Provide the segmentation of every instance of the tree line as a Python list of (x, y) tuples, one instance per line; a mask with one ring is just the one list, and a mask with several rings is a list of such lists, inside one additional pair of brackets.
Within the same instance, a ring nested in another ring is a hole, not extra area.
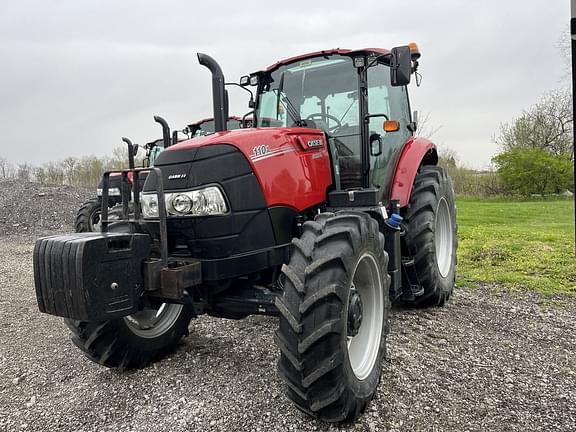
[(81, 157), (68, 157), (62, 160), (56, 161), (51, 161), (38, 166), (34, 166), (28, 163), (23, 163), (13, 164), (5, 158), (0, 156), (0, 178), (5, 179), (16, 179), (22, 181), (32, 181), (47, 185), (65, 185), (95, 189), (102, 177), (102, 174), (107, 170), (116, 170), (124, 169), (128, 166), (127, 151), (125, 148), (114, 148), (112, 155), (99, 157), (93, 155)]

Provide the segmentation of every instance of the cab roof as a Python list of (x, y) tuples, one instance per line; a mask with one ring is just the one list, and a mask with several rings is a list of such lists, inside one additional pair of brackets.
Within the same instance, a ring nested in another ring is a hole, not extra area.
[(297, 61), (320, 56), (324, 56), (336, 54), (343, 55), (353, 56), (356, 54), (368, 54), (385, 55), (390, 53), (389, 49), (379, 48), (364, 48), (355, 50), (335, 48), (335, 49), (324, 50), (312, 52), (288, 58), (279, 61), (269, 66), (260, 72), (269, 72), (274, 70), (283, 65), (289, 64)]

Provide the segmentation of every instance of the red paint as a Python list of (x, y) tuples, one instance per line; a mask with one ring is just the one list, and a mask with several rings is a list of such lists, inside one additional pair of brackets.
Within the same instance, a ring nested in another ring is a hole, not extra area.
[[(127, 179), (129, 184), (131, 184), (133, 181), (133, 171), (129, 171), (127, 174)], [(122, 175), (122, 173), (120, 172), (112, 172), (110, 175), (110, 177), (118, 177)]]
[(389, 50), (381, 48), (366, 48), (354, 50), (347, 49), (343, 49), (335, 48), (337, 49), (332, 49), (313, 52), (292, 57), (279, 61), (271, 65), (265, 69), (266, 73), (276, 69), (281, 66), (305, 59), (310, 58), (326, 55), (331, 55), (336, 54), (353, 56), (357, 54), (375, 54), (377, 55), (388, 54), (391, 52)]
[(436, 152), (436, 145), (424, 138), (413, 137), (408, 140), (403, 149), (395, 171), (395, 175), (393, 180), (391, 194), (391, 199), (400, 201), (400, 206), (403, 207), (409, 203), (410, 196), (417, 171), (421, 164), (424, 158), (428, 152)]
[[(219, 132), (210, 135), (181, 142), (165, 150), (165, 152), (218, 144), (229, 144), (235, 146), (245, 155), (260, 183), (268, 206), (288, 206), (300, 211), (326, 201), (326, 190), (332, 183), (331, 164), (324, 132), (315, 129), (297, 127), (299, 128), (253, 128)], [(254, 152), (254, 148), (266, 146), (266, 151)], [(308, 147), (308, 141), (312, 141), (313, 147)], [(320, 140), (320, 145), (316, 146), (316, 140)]]

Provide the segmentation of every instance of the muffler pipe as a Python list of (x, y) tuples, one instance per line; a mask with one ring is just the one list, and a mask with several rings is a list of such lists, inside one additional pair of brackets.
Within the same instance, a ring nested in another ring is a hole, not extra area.
[(164, 147), (165, 149), (171, 146), (171, 142), (170, 129), (165, 119), (159, 116), (154, 116), (154, 121), (158, 123), (162, 126)]
[(128, 162), (130, 170), (135, 168), (134, 153), (134, 146), (132, 142), (129, 138), (125, 137), (122, 137), (122, 141), (127, 144), (128, 148)]
[(224, 75), (223, 74), (220, 66), (213, 58), (206, 54), (198, 53), (197, 55), (200, 64), (206, 67), (211, 71), (212, 75), (213, 110), (213, 114), (215, 125), (215, 132), (218, 132), (227, 130), (227, 116), (228, 118)]

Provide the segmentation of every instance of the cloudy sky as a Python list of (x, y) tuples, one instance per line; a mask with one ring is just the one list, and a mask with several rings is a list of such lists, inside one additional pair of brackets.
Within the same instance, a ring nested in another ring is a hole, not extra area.
[[(563, 32), (568, 32), (569, 8), (568, 0), (440, 0), (286, 1), (280, 2), (255, 0), (239, 2), (208, 1), (88, 0), (54, 0), (50, 1), (4, 0), (0, 1), (0, 156), (15, 162), (40, 163), (69, 156), (102, 155), (121, 145), (120, 136), (127, 136), (140, 143), (161, 136), (160, 127), (151, 120), (155, 113), (163, 116), (177, 129), (196, 119), (211, 116), (210, 73), (197, 64), (195, 52), (205, 52), (218, 59), (229, 82), (287, 56), (327, 48), (391, 47), (417, 41), (423, 53), (421, 63), (422, 87), (411, 84), (412, 107), (430, 115), (432, 125), (440, 128), (433, 138), (441, 147), (455, 150), (463, 162), (472, 167), (485, 168), (498, 148), (491, 141), (501, 122), (511, 120), (536, 101), (546, 91), (564, 85), (565, 62), (557, 46)], [(231, 113), (246, 113), (247, 98), (241, 90), (231, 90)]]

